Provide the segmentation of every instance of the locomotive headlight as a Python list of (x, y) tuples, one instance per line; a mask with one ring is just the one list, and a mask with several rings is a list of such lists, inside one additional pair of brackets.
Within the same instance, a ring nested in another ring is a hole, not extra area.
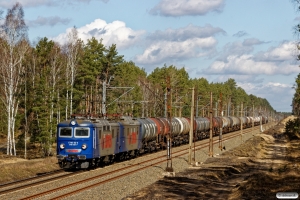
[(87, 145), (86, 144), (82, 144), (82, 148), (84, 151), (87, 147)]
[(65, 148), (65, 144), (61, 143), (63, 144), (60, 144), (60, 148), (63, 149)]

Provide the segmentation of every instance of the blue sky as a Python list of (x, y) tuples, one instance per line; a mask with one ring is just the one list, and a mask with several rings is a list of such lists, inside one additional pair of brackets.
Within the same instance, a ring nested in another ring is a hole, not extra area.
[[(185, 67), (191, 78), (205, 78), (210, 82), (223, 82), (232, 77), (247, 93), (267, 99), (275, 110), (280, 111), (290, 112), (294, 91), (293, 87), (296, 77), (300, 72), (299, 63), (295, 57), (299, 53), (296, 47), (297, 37), (294, 33), (293, 28), (300, 20), (300, 16), (291, 0), (19, 0), (24, 10), (26, 23), (29, 28), (29, 39), (34, 44), (42, 37), (47, 37), (62, 44), (66, 41), (66, 34), (74, 25), (78, 28), (79, 36), (85, 41), (93, 36), (98, 39), (103, 38), (103, 43), (107, 46), (116, 43), (119, 54), (124, 55), (126, 60), (132, 60), (138, 66), (145, 69), (149, 75), (155, 67), (174, 65), (179, 68)], [(11, 0), (0, 0), (0, 9), (5, 12), (17, 1)]]

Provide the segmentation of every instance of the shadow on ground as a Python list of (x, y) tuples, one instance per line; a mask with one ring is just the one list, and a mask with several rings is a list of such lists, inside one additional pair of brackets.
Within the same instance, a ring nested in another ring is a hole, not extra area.
[(192, 168), (180, 173), (176, 173), (176, 177), (166, 177), (147, 187), (125, 198), (126, 200), (133, 199), (141, 200), (148, 199), (237, 199), (276, 199), (276, 192), (298, 192), (300, 195), (300, 140), (288, 141), (281, 131), (283, 125), (281, 124), (263, 133), (252, 138), (240, 146), (217, 157), (207, 159), (205, 163), (196, 168)]

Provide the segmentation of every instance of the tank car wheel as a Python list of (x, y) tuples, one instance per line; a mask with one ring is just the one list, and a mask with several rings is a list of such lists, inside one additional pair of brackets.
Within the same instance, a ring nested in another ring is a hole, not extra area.
[(139, 157), (140, 155), (139, 150), (135, 150), (135, 157)]

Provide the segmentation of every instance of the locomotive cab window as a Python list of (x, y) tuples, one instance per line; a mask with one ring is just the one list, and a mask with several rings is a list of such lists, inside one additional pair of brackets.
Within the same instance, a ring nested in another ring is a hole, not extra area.
[(76, 128), (75, 131), (75, 137), (89, 137), (89, 129), (87, 128)]
[(71, 137), (72, 135), (72, 128), (60, 128), (59, 131), (59, 136), (62, 137)]

